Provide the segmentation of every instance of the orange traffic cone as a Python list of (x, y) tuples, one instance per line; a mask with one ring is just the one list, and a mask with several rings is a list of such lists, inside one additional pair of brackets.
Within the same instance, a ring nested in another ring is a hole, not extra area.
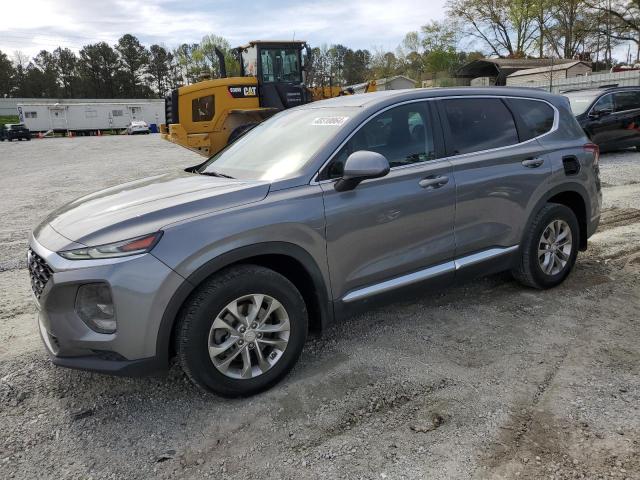
[(102, 136), (101, 131), (102, 130), (98, 130), (97, 132), (97, 136)]

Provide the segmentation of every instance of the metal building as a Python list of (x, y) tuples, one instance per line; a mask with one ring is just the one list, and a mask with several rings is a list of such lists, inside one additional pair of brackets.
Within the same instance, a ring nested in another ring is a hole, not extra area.
[(564, 63), (536, 68), (531, 69), (519, 70), (507, 76), (506, 81), (506, 86), (525, 86), (537, 82), (550, 82), (563, 80), (568, 78), (581, 77), (591, 74), (592, 70), (592, 65), (588, 62), (576, 60), (570, 63)]
[(159, 125), (165, 122), (164, 100), (159, 99), (39, 99), (3, 99), (0, 106), (4, 107), (11, 101), (15, 101), (13, 114), (18, 116), (20, 122), (25, 124), (31, 131), (42, 132), (51, 130), (61, 131), (89, 132), (98, 130), (123, 129), (132, 121), (137, 120), (145, 121), (150, 125)]

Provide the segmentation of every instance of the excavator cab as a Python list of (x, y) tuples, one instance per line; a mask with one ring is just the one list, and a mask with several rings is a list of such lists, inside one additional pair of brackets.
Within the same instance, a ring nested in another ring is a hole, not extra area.
[(166, 124), (161, 125), (162, 138), (193, 150), (204, 156), (214, 155), (254, 126), (279, 111), (297, 106), (327, 96), (318, 97), (304, 85), (303, 49), (307, 51), (306, 59), (310, 61), (310, 50), (305, 41), (253, 41), (246, 45), (235, 49), (241, 68), (241, 76), (227, 78), (224, 55), (220, 50), (215, 49), (220, 65), (221, 78), (206, 80), (175, 89), (165, 98)]
[(258, 93), (261, 107), (282, 110), (303, 104), (309, 101), (307, 90), (304, 86), (302, 58), (302, 50), (307, 48), (305, 41), (254, 41), (246, 45), (238, 48), (242, 76), (252, 76), (257, 79), (258, 87)]

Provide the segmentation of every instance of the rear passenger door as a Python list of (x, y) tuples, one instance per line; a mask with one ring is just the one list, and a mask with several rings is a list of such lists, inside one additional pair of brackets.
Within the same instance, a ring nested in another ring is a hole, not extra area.
[(640, 90), (625, 90), (613, 94), (614, 100), (614, 115), (616, 119), (618, 127), (617, 137), (618, 147), (622, 148), (632, 146), (640, 145)]
[(542, 146), (535, 138), (551, 130), (555, 124), (555, 110), (547, 103), (534, 100), (506, 99), (495, 97), (463, 97), (438, 100), (439, 110), (445, 134), (446, 147), (456, 184), (456, 204), (455, 223), (456, 259), (476, 253), (498, 255), (505, 249), (516, 245), (520, 242), (530, 204), (538, 198), (546, 179), (551, 174), (551, 164)]

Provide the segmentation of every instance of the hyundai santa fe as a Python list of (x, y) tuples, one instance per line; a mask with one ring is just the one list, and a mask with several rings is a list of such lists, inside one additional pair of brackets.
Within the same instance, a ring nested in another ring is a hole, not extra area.
[(418, 294), (475, 276), (508, 270), (524, 285), (542, 289), (554, 287), (565, 279), (599, 223), (601, 199), (597, 147), (589, 141), (571, 113), (567, 98), (527, 89), (423, 89), (355, 95), (322, 101), (284, 111), (263, 122), (200, 165), (181, 171), (137, 180), (82, 197), (52, 213), (32, 232), (28, 257), (32, 288), (37, 301), (39, 331), (55, 365), (126, 375), (141, 375), (165, 369), (175, 357), (191, 380), (204, 389), (228, 396), (250, 395), (273, 385), (295, 365), (309, 331), (321, 331), (333, 322), (379, 302), (397, 299), (400, 292)]

